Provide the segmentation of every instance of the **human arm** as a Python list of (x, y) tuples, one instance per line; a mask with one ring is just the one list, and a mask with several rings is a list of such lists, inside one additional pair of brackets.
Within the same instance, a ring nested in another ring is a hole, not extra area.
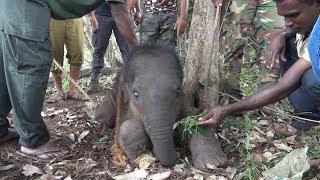
[(250, 110), (256, 109), (264, 106), (278, 101), (286, 97), (300, 86), (301, 79), (306, 71), (311, 68), (311, 63), (303, 59), (299, 59), (287, 72), (281, 80), (276, 84), (265, 89), (259, 91), (250, 96), (249, 96), (238, 102), (225, 106), (212, 109), (205, 118), (204, 118), (197, 124), (202, 125), (211, 125), (215, 126), (220, 124), (227, 115)]
[(223, 0), (212, 0), (212, 1), (215, 5), (215, 7), (219, 7), (217, 6), (222, 7), (222, 4)]
[(138, 45), (138, 40), (133, 30), (129, 12), (125, 3), (121, 3), (112, 1), (110, 3), (111, 11), (112, 15), (121, 34), (126, 40), (130, 49)]
[(138, 7), (137, 6), (139, 0), (128, 0), (127, 5), (128, 10), (131, 11), (135, 5), (137, 9), (138, 8), (139, 8), (140, 10), (140, 6)]
[(96, 31), (97, 30), (99, 25), (95, 15), (93, 11), (88, 14), (90, 18), (91, 25), (93, 29), (93, 31)]
[(174, 30), (175, 29), (177, 31), (177, 35), (180, 35), (184, 33), (186, 25), (187, 16), (189, 0), (181, 0), (179, 1), (180, 3), (180, 14), (175, 24)]
[(274, 67), (275, 63), (277, 57), (279, 57), (279, 60), (285, 62), (286, 60), (285, 54), (286, 50), (286, 40), (295, 36), (296, 34), (292, 29), (287, 27), (282, 31), (274, 35), (274, 36), (271, 40), (267, 50), (266, 57), (266, 62), (267, 68), (271, 69)]

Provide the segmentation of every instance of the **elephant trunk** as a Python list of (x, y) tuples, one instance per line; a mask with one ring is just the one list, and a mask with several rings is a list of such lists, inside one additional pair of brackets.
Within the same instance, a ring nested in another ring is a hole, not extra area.
[(149, 125), (146, 125), (147, 134), (148, 133), (152, 142), (154, 149), (155, 152), (159, 159), (161, 164), (165, 166), (174, 166), (177, 160), (177, 153), (175, 149), (173, 138), (173, 120), (169, 118), (160, 118), (156, 116), (155, 117), (152, 121), (147, 121), (151, 123)]

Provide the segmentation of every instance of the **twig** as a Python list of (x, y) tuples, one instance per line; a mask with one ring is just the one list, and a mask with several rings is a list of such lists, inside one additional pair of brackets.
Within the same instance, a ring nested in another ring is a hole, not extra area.
[[(318, 123), (320, 124), (320, 122), (315, 120), (310, 119), (297, 116), (287, 114), (287, 113), (276, 110), (266, 106), (264, 108), (274, 112), (278, 113), (287, 117), (293, 118), (296, 119), (303, 121), (307, 121), (311, 122)], [(219, 93), (220, 94), (230, 97), (239, 102), (240, 100), (233, 96), (229, 94), (225, 93), (222, 92), (214, 89), (213, 88), (209, 88), (209, 89)]]
[(77, 82), (73, 79), (71, 77), (67, 71), (54, 59), (53, 61), (57, 67), (61, 70), (75, 87), (89, 100), (92, 104), (95, 110), (95, 108), (99, 105), (87, 94)]

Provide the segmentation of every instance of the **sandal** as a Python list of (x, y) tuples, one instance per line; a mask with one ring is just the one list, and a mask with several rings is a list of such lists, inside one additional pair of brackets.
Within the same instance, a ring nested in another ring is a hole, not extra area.
[(18, 133), (14, 131), (9, 129), (8, 132), (7, 132), (4, 134), (0, 136), (0, 144), (6, 143), (7, 142), (11, 140), (17, 139), (19, 138), (19, 134)]
[(64, 99), (64, 95), (58, 94), (60, 93), (56, 93), (54, 94), (48, 98), (46, 102), (49, 103), (55, 103), (63, 100)]
[(56, 146), (51, 146), (53, 147), (42, 147), (34, 151), (36, 152), (32, 153), (27, 153), (23, 152), (20, 150), (16, 151), (16, 153), (18, 156), (32, 160), (38, 163), (51, 163), (60, 161), (68, 159), (71, 157), (68, 151), (64, 151), (60, 149), (60, 148)]
[(66, 96), (66, 99), (70, 100), (79, 101), (87, 101), (88, 100), (85, 96), (81, 96), (79, 93), (75, 92), (71, 93), (72, 92), (68, 92)]

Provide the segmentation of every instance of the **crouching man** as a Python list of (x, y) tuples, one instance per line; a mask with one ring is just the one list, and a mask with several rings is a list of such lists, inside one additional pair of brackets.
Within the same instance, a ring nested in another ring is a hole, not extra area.
[[(277, 10), (278, 14), (284, 17), (286, 29), (282, 32), (276, 35), (270, 45), (272, 49), (267, 56), (271, 60), (267, 62), (270, 69), (274, 66), (274, 59), (278, 54), (280, 57), (280, 70), (283, 77), (278, 83), (268, 88), (259, 91), (250, 96), (245, 98), (238, 102), (225, 106), (212, 109), (206, 117), (199, 121), (198, 125), (209, 125), (216, 126), (220, 124), (227, 115), (249, 110), (257, 109), (261, 107), (281, 100), (288, 97), (290, 103), (294, 108), (296, 114), (306, 118), (315, 119), (320, 119), (320, 113), (317, 108), (320, 104), (320, 82), (315, 76), (313, 67), (311, 61), (319, 61), (319, 59), (310, 58), (308, 50), (308, 44), (310, 32), (316, 21), (320, 12), (320, 5), (318, 0), (276, 0)], [(299, 130), (306, 130), (319, 123), (314, 122), (293, 120), (290, 126), (286, 127), (286, 133), (293, 133)]]

